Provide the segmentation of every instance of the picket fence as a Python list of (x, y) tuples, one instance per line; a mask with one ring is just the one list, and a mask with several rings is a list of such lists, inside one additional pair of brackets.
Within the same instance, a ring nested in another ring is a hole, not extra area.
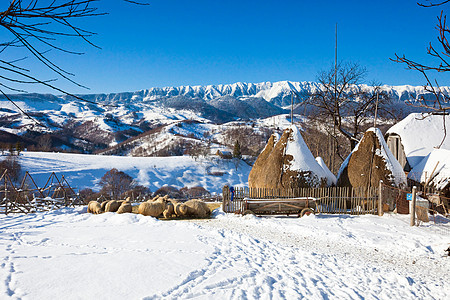
[(316, 212), (326, 214), (350, 214), (354, 215), (367, 214), (377, 214), (378, 210), (379, 188), (374, 187), (364, 188), (335, 187), (323, 188), (302, 188), (280, 189), (260, 188), (234, 187), (224, 186), (223, 191), (223, 211), (229, 213), (243, 213), (245, 200), (250, 199), (280, 199), (305, 198), (310, 198), (316, 201)]

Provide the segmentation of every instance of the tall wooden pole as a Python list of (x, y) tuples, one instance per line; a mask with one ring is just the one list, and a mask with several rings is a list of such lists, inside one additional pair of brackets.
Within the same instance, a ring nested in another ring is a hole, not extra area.
[(415, 226), (415, 219), (416, 201), (416, 197), (417, 187), (415, 186), (413, 186), (412, 193), (412, 198), (410, 206), (410, 226)]
[(378, 208), (378, 216), (383, 216), (383, 207), (382, 190), (382, 186), (383, 182), (384, 181), (380, 180), (379, 185), (379, 191)]
[[(335, 25), (335, 61), (334, 82), (334, 92), (335, 110), (336, 108), (338, 103), (337, 102), (337, 22)], [(335, 161), (336, 143), (337, 143), (336, 136), (336, 113), (334, 110), (333, 117), (333, 141), (332, 146), (333, 144), (331, 167), (332, 172), (334, 172), (335, 165)]]
[(379, 91), (377, 91), (376, 105), (375, 109), (374, 124), (374, 128), (376, 128), (377, 124), (377, 113), (378, 107), (379, 95)]

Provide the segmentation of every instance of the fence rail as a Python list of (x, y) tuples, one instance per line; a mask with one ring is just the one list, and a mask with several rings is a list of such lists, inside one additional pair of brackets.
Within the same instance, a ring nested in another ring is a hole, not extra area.
[(30, 174), (26, 171), (24, 178), (17, 187), (8, 174), (8, 169), (0, 176), (0, 213), (4, 214), (15, 213), (28, 213), (46, 211), (83, 204), (83, 201), (66, 180), (64, 176), (58, 178), (55, 173), (51, 173), (44, 186), (39, 187), (36, 182)]
[(374, 214), (378, 213), (378, 193), (379, 189), (374, 187), (366, 188), (333, 187), (329, 188), (305, 188), (283, 189), (256, 188), (240, 187), (231, 187), (225, 186), (223, 189), (223, 208), (224, 212), (233, 213), (243, 213), (245, 201), (244, 199), (263, 199), (267, 200), (274, 199), (278, 199), (301, 198), (311, 198), (315, 199), (317, 212), (327, 214)]

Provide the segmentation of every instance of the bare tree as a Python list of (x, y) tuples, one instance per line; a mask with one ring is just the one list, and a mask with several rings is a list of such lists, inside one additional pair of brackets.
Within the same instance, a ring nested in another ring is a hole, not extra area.
[[(46, 86), (56, 91), (84, 101), (90, 102), (55, 86), (55, 80), (61, 78), (78, 86), (85, 87), (72, 79), (73, 74), (65, 70), (52, 60), (49, 55), (50, 51), (57, 51), (69, 54), (79, 55), (83, 54), (60, 45), (61, 41), (67, 38), (77, 38), (97, 48), (99, 47), (89, 40), (95, 34), (75, 24), (80, 20), (84, 18), (100, 16), (107, 13), (99, 11), (96, 5), (100, 0), (10, 0), (3, 4), (4, 10), (0, 12), (0, 26), (9, 34), (10, 39), (0, 42), (0, 67), (0, 93), (17, 107), (24, 114), (34, 120), (31, 116), (26, 113), (7, 96), (3, 89), (16, 92), (26, 92), (28, 85), (38, 84)], [(57, 78), (49, 79), (42, 79), (33, 74), (28, 68), (24, 67), (22, 62), (28, 55), (34, 57), (45, 67), (52, 71)], [(24, 49), (26, 54), (11, 60), (2, 59), (8, 49)], [(139, 1), (122, 0), (130, 3), (148, 5)], [(35, 120), (37, 124), (41, 125)]]
[(102, 188), (102, 192), (108, 195), (113, 199), (117, 199), (124, 193), (132, 189), (135, 185), (132, 177), (125, 173), (114, 168), (104, 174), (99, 183)]
[(381, 114), (388, 113), (387, 106), (391, 101), (387, 94), (381, 91), (379, 85), (372, 85), (368, 86), (362, 85), (364, 79), (367, 73), (366, 69), (355, 63), (350, 63), (344, 64), (342, 63), (338, 65), (320, 73), (318, 79), (319, 88), (308, 95), (309, 96), (305, 104), (311, 105), (313, 109), (310, 116), (314, 119), (320, 119), (323, 124), (327, 124), (327, 129), (330, 134), (337, 144), (336, 153), (343, 159), (339, 144), (337, 141), (339, 134), (345, 137), (349, 143), (351, 150), (355, 147), (364, 124), (374, 116), (376, 106), (378, 105), (378, 110)]
[[(450, 46), (448, 38), (450, 31), (446, 22), (446, 16), (442, 9), (440, 14), (437, 18), (436, 30), (438, 31), (437, 38), (437, 47), (430, 42), (426, 53), (436, 59), (436, 63), (432, 64), (426, 64), (407, 58), (404, 54), (402, 55), (395, 54), (393, 61), (405, 64), (408, 69), (415, 70), (421, 73), (424, 77), (426, 81), (424, 88), (425, 90), (434, 95), (433, 100), (430, 102), (423, 97), (419, 99), (415, 99), (415, 102), (409, 101), (408, 105), (425, 108), (443, 114), (443, 120), (444, 136), (440, 145), (439, 148), (446, 139), (446, 128), (445, 119), (446, 111), (450, 110), (450, 97), (443, 92), (437, 80), (430, 77), (430, 72), (436, 72), (441, 73), (450, 71)], [(417, 3), (419, 6), (427, 8), (432, 7), (441, 6), (450, 2), (450, 0), (445, 1), (426, 1), (426, 3)]]

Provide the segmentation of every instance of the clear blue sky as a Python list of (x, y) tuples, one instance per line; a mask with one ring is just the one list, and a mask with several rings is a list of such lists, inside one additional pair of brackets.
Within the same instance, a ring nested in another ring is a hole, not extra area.
[[(61, 79), (55, 84), (73, 93), (91, 93), (133, 91), (154, 87), (188, 85), (226, 84), (235, 82), (292, 81), (315, 81), (318, 71), (331, 67), (334, 60), (334, 37), (335, 23), (338, 23), (338, 55), (340, 60), (358, 62), (368, 69), (368, 79), (391, 85), (422, 85), (425, 81), (418, 72), (405, 70), (404, 66), (389, 60), (396, 52), (424, 62), (430, 61), (426, 54), (426, 47), (430, 41), (436, 41), (436, 18), (442, 8), (450, 12), (450, 4), (440, 8), (420, 8), (415, 1), (338, 1), (228, 0), (148, 0), (151, 4), (145, 7), (130, 5), (118, 0), (103, 0), (96, 4), (110, 15), (83, 20), (82, 27), (99, 33), (91, 40), (103, 48), (99, 50), (79, 41), (64, 41), (63, 45), (87, 53), (81, 57), (53, 52), (56, 60), (62, 67), (76, 74), (75, 79), (92, 90), (83, 90)], [(34, 70), (46, 78), (55, 77), (33, 65)], [(441, 85), (450, 85), (448, 74), (440, 78)], [(49, 91), (35, 86), (28, 91), (43, 92)], [(0, 33), (0, 38), (4, 38), (6, 33)]]

